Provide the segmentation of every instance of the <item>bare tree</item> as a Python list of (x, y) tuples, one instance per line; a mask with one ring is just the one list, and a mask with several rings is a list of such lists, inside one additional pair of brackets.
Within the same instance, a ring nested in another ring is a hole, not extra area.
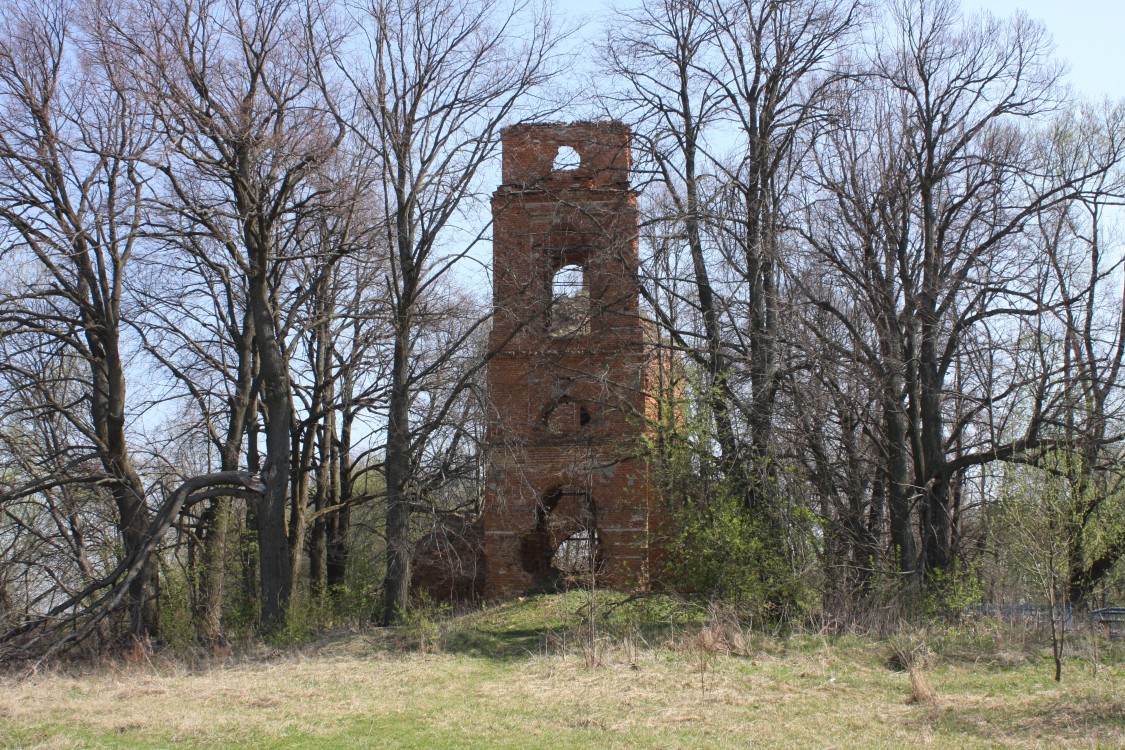
[[(1071, 503), (1061, 530), (1066, 542), (1066, 601), (1079, 609), (1087, 606), (1095, 588), (1125, 554), (1125, 530), (1113, 519), (1119, 512), (1114, 505), (1122, 490), (1119, 443), (1124, 433), (1119, 395), (1125, 354), (1125, 316), (1120, 289), (1122, 262), (1113, 218), (1122, 188), (1120, 165), (1116, 165), (1122, 119), (1121, 106), (1086, 106), (1057, 124), (1050, 154), (1057, 163), (1077, 163), (1096, 174), (1082, 198), (1041, 216), (1033, 231), (1048, 254), (1055, 302), (1050, 315), (1036, 333), (1036, 354), (1044, 370), (1056, 373), (1050, 390), (1041, 390), (1039, 399), (1058, 406), (1041, 431), (1063, 442), (1064, 459), (1055, 450), (1044, 457), (1057, 468), (1060, 463), (1070, 484), (1067, 494)], [(1105, 172), (1093, 168), (1102, 164), (1113, 167)]]
[[(955, 465), (946, 459), (976, 409), (966, 402), (951, 410), (959, 352), (1000, 316), (1038, 315), (1042, 307), (1014, 290), (1036, 260), (1017, 239), (1023, 225), (1045, 207), (1073, 196), (1078, 174), (1055, 179), (1024, 159), (1028, 140), (1015, 123), (1047, 112), (1057, 104), (1054, 87), (1059, 70), (1050, 63), (1045, 29), (1019, 15), (1006, 23), (987, 16), (961, 23), (957, 5), (947, 0), (912, 0), (893, 5), (896, 46), (879, 56), (876, 69), (896, 95), (903, 114), (902, 145), (906, 151), (912, 217), (904, 241), (906, 267), (898, 271), (911, 284), (907, 292), (908, 411), (913, 428), (915, 485), (921, 493), (921, 554), (925, 572), (947, 569), (953, 561), (957, 509), (954, 478), (972, 459), (962, 455)], [(988, 445), (975, 454), (981, 459), (996, 446)], [(978, 394), (987, 403), (997, 393)]]
[(910, 195), (902, 150), (899, 145), (898, 109), (867, 79), (838, 82), (832, 107), (837, 124), (825, 132), (813, 152), (812, 172), (805, 178), (810, 190), (802, 235), (812, 254), (801, 274), (810, 280), (797, 283), (814, 310), (804, 326), (815, 342), (811, 348), (843, 366), (856, 367), (878, 385), (878, 413), (870, 415), (865, 428), (875, 435), (880, 490), (885, 499), (895, 565), (900, 573), (912, 574), (918, 563), (913, 510), (914, 497), (910, 432), (905, 402), (908, 346), (904, 287), (911, 274), (899, 264), (911, 219)]
[(737, 496), (740, 511), (783, 568), (796, 570), (794, 546), (777, 465), (788, 453), (774, 431), (781, 417), (776, 403), (784, 383), (795, 383), (792, 368), (801, 366), (797, 350), (785, 348), (794, 336), (783, 282), (798, 242), (789, 213), (797, 198), (800, 164), (829, 111), (826, 96), (861, 19), (859, 2), (815, 0), (792, 2), (701, 2), (697, 0), (655, 0), (622, 14), (625, 21), (609, 32), (602, 54), (616, 79), (605, 98), (608, 109), (635, 125), (646, 192), (643, 236), (650, 251), (642, 267), (644, 297), (671, 345), (693, 360), (704, 380), (694, 390), (705, 402), (697, 411), (711, 421), (712, 445), (686, 440), (698, 452), (697, 465), (704, 467), (718, 454), (718, 475), (726, 490), (700, 493), (703, 498)]
[[(393, 302), (393, 349), (389, 381), (385, 464), (387, 503), (387, 563), (382, 620), (393, 623), (407, 606), (411, 574), (411, 504), (419, 499), (414, 468), (433, 429), (444, 421), (456, 401), (447, 399), (436, 410), (438, 419), (418, 424), (411, 419), (421, 380), (434, 370), (450, 366), (463, 351), (462, 346), (487, 318), (481, 317), (420, 364), (416, 359), (417, 332), (427, 321), (426, 298), (439, 291), (446, 275), (469, 251), (481, 235), (460, 231), (456, 221), (477, 205), (481, 171), (498, 149), (498, 130), (505, 124), (540, 110), (531, 99), (554, 74), (559, 38), (549, 19), (527, 3), (495, 0), (372, 0), (349, 7), (349, 14), (365, 43), (362, 60), (338, 58), (340, 70), (351, 84), (358, 100), (357, 132), (383, 168), (373, 187), (381, 193), (391, 265), (386, 289)], [(472, 381), (467, 371), (451, 393), (457, 394)]]
[(763, 502), (775, 470), (770, 457), (775, 404), (783, 369), (781, 363), (784, 318), (781, 284), (794, 181), (813, 135), (828, 115), (824, 96), (840, 73), (840, 62), (853, 39), (863, 5), (859, 0), (804, 0), (778, 3), (767, 0), (744, 0), (732, 3), (714, 2), (708, 11), (717, 33), (716, 44), (722, 63), (714, 75), (722, 91), (724, 116), (733, 122), (736, 144), (734, 158), (715, 161), (722, 179), (721, 212), (715, 223), (716, 244), (733, 277), (728, 305), (730, 340), (726, 343), (737, 363), (739, 397), (737, 403), (747, 428), (745, 493), (749, 507)]
[[(5, 360), (8, 386), (25, 392), (29, 416), (57, 410), (76, 432), (76, 442), (61, 443), (56, 461), (97, 460), (102, 474), (88, 479), (108, 487), (116, 509), (116, 521), (126, 558), (138, 554), (151, 519), (143, 482), (135, 467), (127, 436), (127, 422), (133, 416), (127, 396), (127, 344), (124, 339), (123, 287), (126, 269), (139, 240), (149, 179), (141, 161), (151, 144), (134, 101), (122, 87), (116, 61), (79, 27), (77, 9), (66, 2), (6, 3), (2, 9), (4, 30), (0, 43), (0, 89), (5, 125), (0, 137), (0, 217), (5, 235), (0, 258), (8, 268), (19, 268), (1, 302), (5, 335), (34, 338), (55, 356), (83, 362), (80, 391), (43, 388), (42, 376), (61, 371), (58, 364), (41, 373), (19, 369), (18, 359)], [(131, 632), (140, 638), (157, 634), (156, 560), (148, 560), (130, 582)], [(58, 402), (67, 393), (77, 398), (75, 402)]]
[[(347, 555), (349, 518), (353, 505), (373, 499), (370, 494), (353, 491), (364, 470), (356, 473), (353, 453), (352, 431), (357, 418), (365, 419), (377, 414), (385, 396), (391, 305), (381, 292), (388, 264), (381, 204), (368, 192), (378, 166), (360, 140), (350, 137), (323, 171), (325, 198), (322, 208), (306, 222), (306, 238), (301, 244), (317, 251), (294, 262), (295, 283), (308, 290), (294, 328), (295, 397), (299, 400), (301, 417), (294, 426), (295, 469), (290, 531), (294, 576), (299, 572), (306, 542), (312, 592), (316, 595), (340, 590)], [(369, 444), (373, 438), (366, 430), (362, 438)]]
[(261, 472), (266, 491), (256, 510), (261, 593), (260, 616), (263, 628), (274, 628), (283, 622), (293, 583), (286, 523), (292, 458), (290, 442), (294, 415), (292, 384), (284, 328), (287, 290), (278, 290), (288, 259), (305, 250), (295, 245), (301, 213), (317, 193), (308, 177), (332, 154), (344, 136), (344, 126), (325, 101), (317, 61), (328, 56), (331, 38), (312, 36), (303, 6), (281, 1), (264, 3), (212, 2), (189, 6), (173, 1), (129, 8), (119, 17), (107, 16), (103, 21), (118, 47), (137, 61), (134, 82), (146, 100), (162, 144), (161, 159), (153, 162), (172, 201), (224, 250), (245, 281), (246, 307), (253, 333), (258, 398), (265, 420), (265, 460)]
[[(1020, 17), (1004, 22), (988, 17), (963, 20), (951, 2), (895, 4), (893, 47), (888, 39), (876, 57), (875, 76), (840, 83), (832, 106), (837, 118), (815, 147), (816, 168), (808, 183), (805, 242), (812, 251), (801, 288), (809, 303), (833, 316), (834, 326), (813, 325), (807, 328), (837, 359), (863, 367), (880, 387), (880, 416), (868, 420), (885, 486), (892, 543), (899, 572), (947, 571), (963, 548), (960, 537), (967, 512), (966, 476), (997, 460), (1029, 461), (1058, 439), (1049, 428), (1061, 403), (1052, 395), (1061, 382), (1057, 368), (1040, 366), (1036, 343), (1050, 309), (1073, 302), (1050, 282), (1046, 255), (1026, 238), (1026, 230), (1049, 220), (1097, 185), (1117, 158), (1118, 136), (1107, 133), (1101, 141), (1072, 139), (1064, 156), (1034, 126), (1035, 117), (1049, 121), (1057, 101), (1053, 85), (1057, 72), (1046, 55), (1043, 29)], [(836, 326), (847, 332), (844, 346), (824, 335)]]
[[(712, 176), (706, 138), (718, 122), (723, 93), (714, 73), (718, 60), (715, 52), (716, 28), (697, 0), (643, 3), (632, 11), (618, 11), (624, 23), (609, 30), (602, 54), (611, 73), (622, 81), (621, 88), (613, 87), (604, 98), (614, 115), (632, 122), (642, 156), (639, 171), (649, 170), (660, 194), (650, 202), (647, 237), (654, 251), (647, 284), (641, 287), (648, 303), (677, 346), (701, 365), (709, 381), (705, 387), (724, 464), (728, 471), (739, 464), (739, 440), (731, 415), (728, 354), (724, 348), (723, 300), (716, 295), (706, 246), (707, 196), (700, 194), (704, 177)], [(678, 321), (676, 301), (682, 297), (679, 274), (660, 273), (660, 268), (680, 252), (684, 243), (691, 270), (694, 300), (702, 331), (694, 331)]]

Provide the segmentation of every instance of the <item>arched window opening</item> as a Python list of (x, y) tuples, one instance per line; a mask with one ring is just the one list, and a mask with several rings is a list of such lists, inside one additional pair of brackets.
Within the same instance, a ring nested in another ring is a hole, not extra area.
[(549, 412), (547, 416), (547, 427), (552, 433), (567, 434), (573, 432), (579, 425), (581, 407), (572, 401), (559, 401)]
[(579, 264), (567, 264), (558, 269), (553, 276), (552, 285), (552, 295), (554, 299), (578, 296), (586, 291), (585, 268)]
[(582, 265), (568, 264), (557, 270), (552, 279), (549, 336), (560, 337), (588, 333), (590, 300), (588, 287), (586, 281), (586, 270)]
[(563, 540), (556, 549), (551, 561), (552, 567), (565, 577), (579, 582), (598, 572), (598, 548), (596, 531), (589, 529), (583, 529)]
[(572, 434), (587, 426), (591, 421), (590, 411), (582, 404), (564, 396), (556, 401), (552, 402), (544, 413), (543, 422), (550, 432), (562, 435)]
[(552, 167), (553, 171), (570, 171), (578, 169), (581, 165), (581, 156), (575, 149), (569, 146), (560, 146), (555, 156)]

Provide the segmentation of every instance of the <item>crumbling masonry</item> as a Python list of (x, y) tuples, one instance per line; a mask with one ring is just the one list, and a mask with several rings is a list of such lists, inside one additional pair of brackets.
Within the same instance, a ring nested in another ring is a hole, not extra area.
[(493, 600), (556, 587), (568, 579), (580, 584), (596, 573), (599, 586), (643, 586), (655, 563), (652, 536), (660, 513), (642, 454), (646, 412), (652, 411), (650, 349), (638, 307), (636, 194), (629, 187), (630, 133), (621, 123), (577, 123), (563, 125), (521, 125), (504, 130), (502, 184), (493, 196), (494, 234), (494, 316), (490, 348), (498, 352), (490, 364), (489, 381), (493, 411), (488, 434), (489, 461), (484, 514), (485, 597)]

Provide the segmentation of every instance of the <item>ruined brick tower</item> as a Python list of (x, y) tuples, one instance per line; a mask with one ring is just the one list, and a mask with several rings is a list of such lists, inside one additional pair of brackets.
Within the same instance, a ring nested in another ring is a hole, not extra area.
[(519, 125), (503, 131), (503, 180), (492, 201), (494, 220), (494, 319), (489, 348), (499, 352), (490, 364), (489, 383), (494, 413), (488, 429), (489, 462), (484, 515), (485, 597), (496, 599), (554, 587), (567, 578), (583, 582), (595, 571), (600, 585), (627, 586), (645, 582), (650, 569), (650, 526), (657, 509), (646, 465), (640, 453), (649, 388), (648, 348), (638, 305), (636, 196), (629, 187), (630, 130), (621, 123), (578, 123), (562, 125)]

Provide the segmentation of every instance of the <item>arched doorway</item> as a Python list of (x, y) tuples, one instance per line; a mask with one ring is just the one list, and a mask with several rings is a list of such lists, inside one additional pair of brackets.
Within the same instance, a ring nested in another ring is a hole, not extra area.
[(601, 553), (596, 522), (595, 506), (588, 491), (569, 485), (559, 485), (545, 492), (536, 507), (536, 522), (534, 531), (525, 537), (522, 544), (521, 554), (523, 569), (532, 576), (535, 588), (548, 591), (588, 584), (601, 568)]

